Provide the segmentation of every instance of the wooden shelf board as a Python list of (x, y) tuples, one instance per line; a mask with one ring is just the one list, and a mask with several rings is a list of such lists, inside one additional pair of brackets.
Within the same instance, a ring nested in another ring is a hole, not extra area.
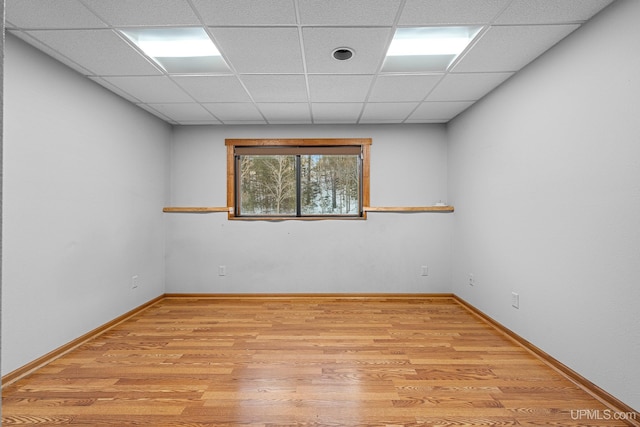
[(224, 207), (164, 207), (162, 212), (175, 213), (196, 213), (219, 212), (223, 212), (227, 213), (231, 212), (234, 208)]
[(443, 206), (416, 206), (394, 207), (366, 207), (363, 209), (367, 212), (453, 212), (455, 207), (448, 205)]
[[(398, 213), (437, 212), (453, 212), (455, 207), (448, 205), (443, 206), (416, 206), (390, 207), (386, 206), (370, 207), (364, 207), (364, 212), (394, 212)], [(218, 212), (233, 213), (233, 207), (165, 207), (162, 212), (173, 213), (197, 213)]]

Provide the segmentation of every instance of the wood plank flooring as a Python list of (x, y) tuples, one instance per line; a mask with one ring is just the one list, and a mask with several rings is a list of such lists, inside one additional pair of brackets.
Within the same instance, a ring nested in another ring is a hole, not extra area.
[(493, 328), (476, 318), (452, 298), (329, 298), (297, 297), (289, 298), (167, 298), (89, 342), (3, 390), (2, 425), (145, 426), (495, 426), (529, 425), (584, 426), (608, 426), (627, 425), (621, 421), (607, 418), (606, 407)]

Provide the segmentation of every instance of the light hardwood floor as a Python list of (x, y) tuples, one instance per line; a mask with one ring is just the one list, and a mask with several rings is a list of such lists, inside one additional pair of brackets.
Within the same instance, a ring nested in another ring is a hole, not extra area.
[(626, 423), (608, 418), (605, 406), (504, 335), (476, 317), (452, 298), (294, 298), (167, 298), (3, 390), (2, 425), (147, 426), (459, 426), (499, 425), (614, 426)]

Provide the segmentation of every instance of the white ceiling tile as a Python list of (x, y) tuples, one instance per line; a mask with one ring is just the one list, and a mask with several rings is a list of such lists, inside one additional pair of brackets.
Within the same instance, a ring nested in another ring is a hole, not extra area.
[(211, 113), (198, 103), (149, 103), (148, 106), (156, 110), (162, 114), (177, 122), (186, 121), (213, 121), (215, 120)]
[(427, 95), (444, 76), (440, 74), (432, 75), (383, 75), (378, 77), (374, 85), (368, 100), (371, 102), (399, 102), (422, 101)]
[(156, 110), (145, 104), (136, 104), (138, 107), (150, 113), (163, 120), (173, 124), (178, 123), (173, 120)]
[(455, 54), (445, 54), (443, 55), (415, 55), (387, 56), (381, 69), (382, 73), (441, 73), (445, 72), (456, 56)]
[(298, 0), (301, 25), (324, 26), (392, 26), (400, 4), (400, 0), (326, 0), (322, 1), (312, 0)]
[(471, 73), (467, 74), (448, 74), (429, 95), (426, 101), (469, 101), (479, 99), (510, 77), (514, 73)]
[(497, 24), (545, 24), (579, 22), (586, 21), (614, 0), (514, 0), (509, 6), (498, 18), (495, 22)]
[(268, 123), (264, 120), (258, 120), (260, 121), (254, 120), (228, 120), (224, 122), (224, 124), (229, 125), (263, 125)]
[(272, 120), (267, 123), (270, 125), (298, 125), (311, 124), (313, 123), (307, 120), (302, 120), (298, 121), (293, 119), (287, 119), (285, 120)]
[(576, 29), (578, 25), (570, 25), (506, 26), (491, 27), (459, 61), (453, 68), (453, 72), (482, 72), (505, 71), (517, 71), (526, 65)]
[(405, 122), (405, 120), (403, 119), (372, 119), (362, 118), (359, 122), (359, 124), (400, 124)]
[(154, 58), (154, 61), (169, 74), (174, 75), (223, 75), (231, 72), (224, 58), (217, 56), (187, 57), (162, 57)]
[[(612, 1), (606, 0), (173, 0), (6, 0), (8, 30), (42, 51), (169, 123), (178, 124), (374, 123), (412, 123), (447, 122), (563, 38)], [(230, 70), (222, 74), (181, 75), (169, 76), (109, 26), (175, 26), (205, 25), (229, 63)], [(446, 73), (421, 71), (390, 73), (379, 73), (396, 24), (401, 26), (485, 25), (476, 43)], [(352, 48), (356, 54), (349, 61), (337, 61), (332, 56), (333, 50), (342, 47)]]
[(85, 3), (99, 16), (112, 26), (164, 26), (171, 25), (175, 26), (194, 25), (201, 25), (199, 20), (186, 0), (84, 0)]
[(6, 20), (18, 28), (33, 29), (49, 29), (64, 28), (68, 29), (81, 28), (102, 28), (107, 26), (78, 0), (6, 0), (5, 10), (6, 16)]
[(114, 77), (103, 77), (104, 80), (128, 94), (145, 103), (187, 102), (191, 102), (194, 100), (187, 94), (169, 78), (165, 76), (134, 76), (120, 77), (116, 76)]
[(308, 77), (311, 102), (363, 102), (365, 101), (373, 80), (373, 75), (311, 75)]
[(89, 76), (88, 78), (112, 92), (118, 95), (131, 102), (136, 104), (141, 102), (141, 100), (124, 91), (110, 83), (105, 80), (101, 77), (95, 77)]
[(206, 120), (198, 121), (184, 120), (177, 123), (178, 125), (189, 126), (205, 126), (218, 125), (222, 125), (222, 123), (218, 121), (214, 120)]
[(70, 59), (82, 65), (96, 75), (159, 75), (160, 71), (121, 38), (112, 30), (61, 30), (57, 31), (33, 31), (28, 33), (43, 42), (53, 49)]
[(264, 121), (264, 120), (258, 109), (251, 103), (206, 103), (202, 105), (220, 120), (226, 123), (230, 121)]
[(474, 101), (465, 101), (463, 102), (423, 102), (409, 118), (410, 121), (437, 120), (447, 120), (451, 119), (472, 105)]
[(219, 49), (228, 60), (232, 68), (239, 73), (300, 73), (304, 72), (300, 43), (297, 28), (282, 28), (278, 27), (264, 28), (211, 28)]
[(407, 0), (403, 10), (398, 24), (404, 26), (420, 26), (450, 24), (479, 24), (488, 23), (512, 0)]
[(307, 102), (308, 100), (306, 81), (304, 75), (242, 75), (241, 79), (255, 102), (267, 102), (271, 101), (282, 102)]
[(357, 123), (363, 107), (363, 103), (339, 103), (313, 103), (312, 106), (313, 119), (314, 123)]
[[(357, 124), (360, 122), (355, 122), (348, 120), (339, 119), (336, 119), (332, 120), (314, 120), (313, 124), (318, 125), (344, 125)], [(402, 123), (400, 122), (394, 122), (397, 123)]]
[(401, 121), (407, 118), (416, 107), (419, 104), (415, 102), (410, 102), (406, 103), (366, 103), (361, 120), (361, 122), (366, 122), (382, 120), (390, 121), (397, 120)]
[(53, 49), (43, 43), (38, 39), (34, 38), (31, 34), (25, 32), (12, 30), (7, 30), (7, 32), (17, 37), (33, 46), (48, 55), (74, 70), (83, 75), (90, 75), (92, 72)]
[(277, 124), (296, 123), (311, 123), (311, 118), (308, 103), (259, 103), (258, 107), (269, 123)]
[(237, 77), (233, 76), (174, 76), (173, 80), (184, 89), (195, 99), (199, 102), (250, 102), (249, 96)]
[[(387, 46), (390, 41), (391, 33), (391, 28), (339, 28), (317, 27), (304, 27), (303, 32), (307, 69), (309, 73), (364, 74), (373, 74), (377, 72), (386, 53)], [(335, 48), (346, 47), (354, 50), (354, 55), (350, 60), (341, 61), (334, 59), (332, 55)]]
[(179, 125), (193, 126), (200, 125), (206, 126), (213, 125), (221, 125), (222, 123), (217, 120), (213, 119), (207, 119), (203, 120), (181, 120), (176, 123)]
[(451, 120), (450, 119), (446, 119), (422, 120), (410, 119), (410, 118), (406, 120), (402, 123), (409, 124), (439, 124), (446, 123)]
[(271, 0), (267, 1), (245, 0), (192, 0), (194, 5), (201, 15), (206, 25), (215, 26), (272, 25), (297, 25), (294, 0)]

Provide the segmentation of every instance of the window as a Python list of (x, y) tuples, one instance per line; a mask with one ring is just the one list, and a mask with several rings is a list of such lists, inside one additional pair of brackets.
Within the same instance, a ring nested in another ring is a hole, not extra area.
[(266, 219), (365, 218), (364, 208), (369, 202), (369, 157), (370, 139), (326, 139), (242, 140), (226, 140), (227, 147), (228, 187), (227, 191), (228, 205), (234, 207), (229, 218)]

